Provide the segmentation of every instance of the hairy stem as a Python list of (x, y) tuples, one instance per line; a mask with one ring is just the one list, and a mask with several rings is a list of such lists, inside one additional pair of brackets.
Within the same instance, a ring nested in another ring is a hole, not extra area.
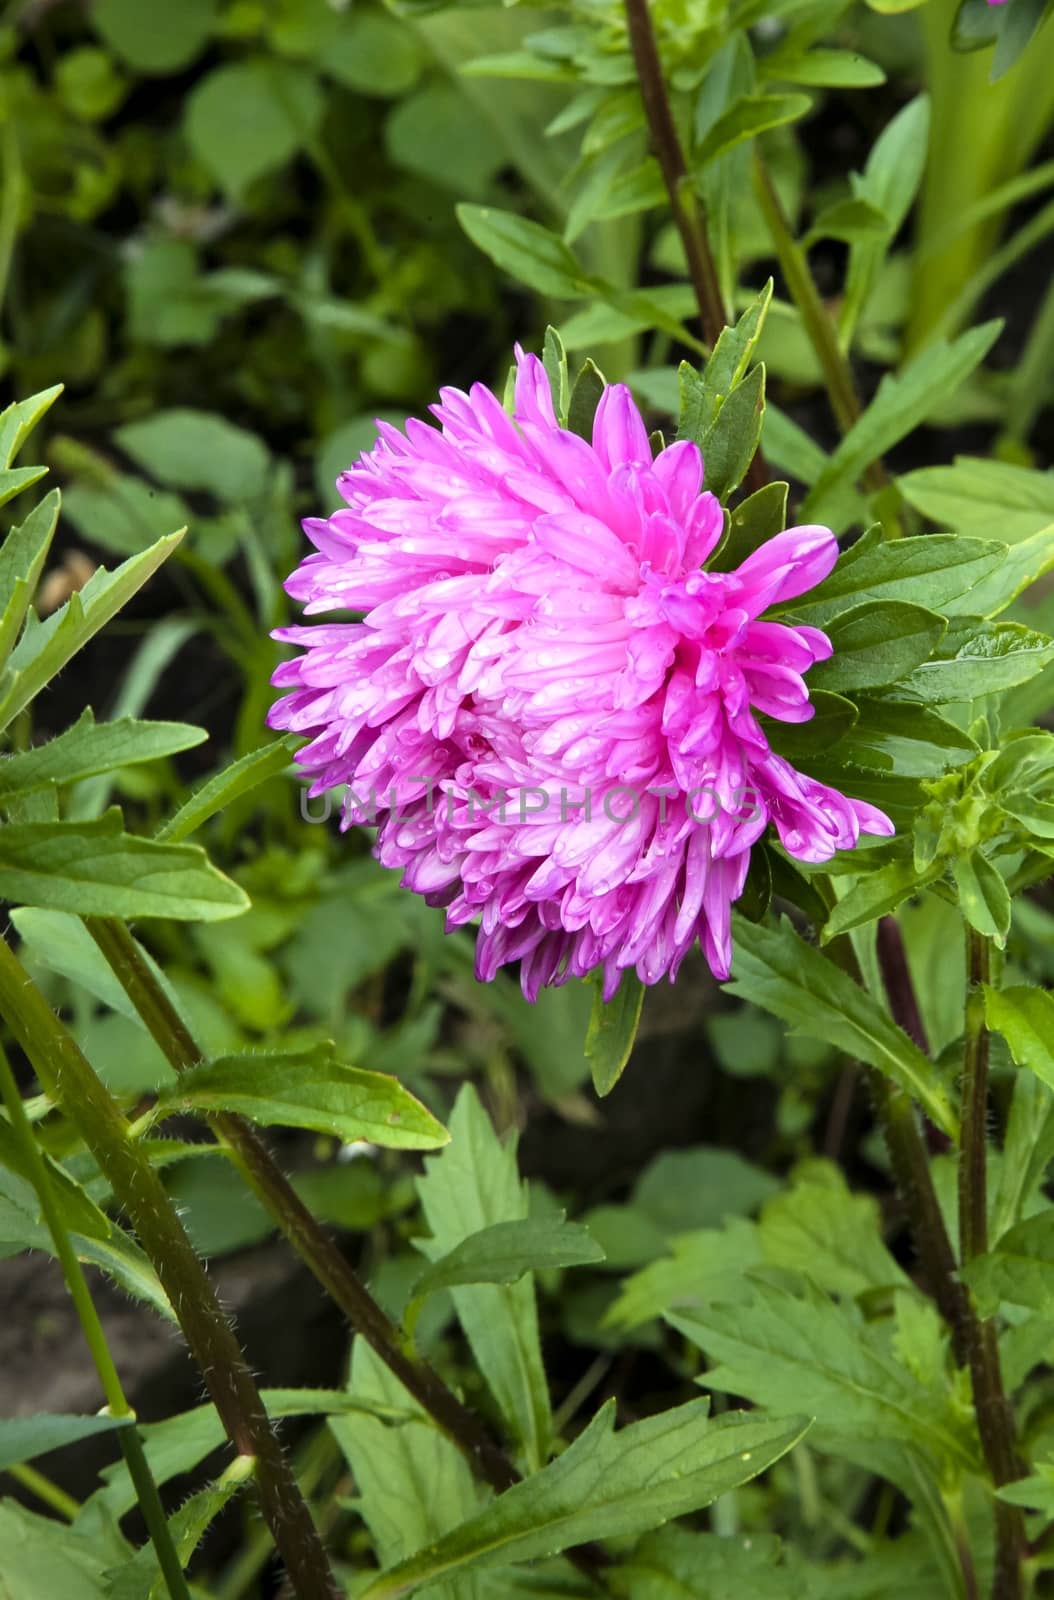
[[(207, 1119), (228, 1146), (251, 1188), (259, 1196), (285, 1236), (353, 1326), (443, 1430), (459, 1446), (475, 1470), (499, 1492), (517, 1482), (520, 1474), (478, 1418), (465, 1408), (430, 1365), (408, 1350), (399, 1331), (301, 1200), (254, 1129), (238, 1115), (223, 1112)], [(156, 977), (136, 940), (121, 921), (91, 917), (84, 922), (154, 1039), (177, 1072), (185, 1071), (203, 1059), (201, 1050)]]
[(83, 1137), (154, 1266), (227, 1433), (240, 1455), (254, 1459), (254, 1476), (262, 1510), (300, 1600), (339, 1600), (342, 1593), (330, 1570), (327, 1557), (233, 1331), (156, 1172), (129, 1132), (124, 1116), (5, 940), (0, 939), (0, 1011), (50, 1096), (58, 1102)]
[[(964, 1265), (988, 1249), (986, 1139), (989, 1051), (989, 1036), (985, 1021), (983, 987), (991, 978), (991, 941), (971, 928), (967, 928), (967, 981), (962, 1092), (962, 1128), (958, 1175), (961, 1259)], [(1024, 1469), (1017, 1452), (1013, 1414), (1003, 1384), (995, 1324), (972, 1315), (969, 1354), (975, 1412), (984, 1455), (996, 1488), (1022, 1476)], [(1023, 1591), (1021, 1563), (1027, 1549), (1022, 1511), (997, 1500), (995, 1507), (996, 1537), (996, 1569), (992, 1600), (1018, 1600)]]
[(117, 1430), (119, 1442), (171, 1600), (190, 1600), (189, 1590), (150, 1467), (112, 1356), (82, 1267), (74, 1249), (54, 1192), (51, 1176), (28, 1117), (5, 1051), (0, 1045), (0, 1094), (34, 1189), (102, 1387), (111, 1417), (128, 1419), (128, 1425)]
[[(712, 350), (728, 322), (716, 266), (706, 230), (704, 214), (688, 170), (666, 86), (647, 0), (625, 0), (629, 38), (648, 127), (686, 259), (705, 341)], [(767, 472), (760, 448), (755, 454), (744, 483), (748, 493), (763, 487), (767, 481)]]

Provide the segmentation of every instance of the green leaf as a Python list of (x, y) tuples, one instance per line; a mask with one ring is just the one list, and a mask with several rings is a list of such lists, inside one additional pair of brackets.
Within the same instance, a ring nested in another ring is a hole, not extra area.
[(159, 842), (179, 843), (191, 836), (211, 817), (274, 776), (289, 767), (296, 739), (291, 737), (266, 744), (242, 757), (207, 780), (184, 803), (157, 831), (156, 837)]
[(1033, 1073), (1050, 1088), (1054, 1090), (1054, 997), (1042, 989), (1021, 984), (1000, 990), (986, 988), (985, 993), (987, 1024), (1006, 1038), (1015, 1062)]
[(809, 1277), (818, 1288), (840, 1296), (854, 1297), (874, 1289), (908, 1285), (908, 1279), (882, 1242), (880, 1209), (872, 1195), (851, 1193), (842, 1174), (832, 1163), (813, 1161), (805, 1167), (793, 1188), (777, 1195), (764, 1206), (757, 1234), (764, 1259), (774, 1266)]
[(179, 0), (179, 4), (156, 8), (143, 6), (139, 0), (95, 0), (91, 13), (92, 24), (117, 56), (137, 71), (146, 74), (166, 74), (175, 72), (190, 64), (202, 49), (215, 23), (215, 0)]
[(624, 1428), (616, 1434), (613, 1427), (615, 1404), (611, 1399), (562, 1456), (528, 1480), (509, 1489), (489, 1507), (382, 1576), (366, 1592), (365, 1600), (399, 1600), (429, 1583), (464, 1572), (537, 1559), (581, 1543), (612, 1536), (628, 1537), (700, 1508), (765, 1469), (789, 1450), (803, 1435), (808, 1425), (800, 1420), (778, 1421), (732, 1412), (710, 1422), (707, 1402), (700, 1399)]
[(183, 1109), (236, 1112), (263, 1126), (303, 1127), (331, 1134), (349, 1144), (360, 1140), (390, 1148), (433, 1149), (448, 1143), (448, 1134), (426, 1109), (394, 1077), (345, 1065), (334, 1058), (332, 1044), (324, 1043), (302, 1051), (255, 1053), (220, 1057), (186, 1071), (160, 1094), (159, 1109), (165, 1113)]
[(178, 533), (162, 538), (145, 551), (130, 558), (112, 573), (101, 566), (80, 591), (45, 622), (27, 629), (11, 657), (6, 674), (0, 682), (0, 728), (1, 732), (148, 580), (178, 545), (183, 535)]
[(1054, 523), (1010, 546), (1004, 562), (970, 591), (949, 604), (945, 613), (950, 616), (961, 614), (990, 618), (999, 615), (1024, 591), (1054, 567)]
[(718, 118), (694, 153), (692, 162), (697, 174), (719, 157), (742, 142), (770, 129), (798, 120), (813, 108), (810, 96), (792, 93), (780, 95), (745, 95)]
[[(329, 1426), (350, 1465), (364, 1518), (382, 1563), (394, 1564), (446, 1534), (477, 1512), (483, 1496), (461, 1451), (433, 1423), (361, 1337), (354, 1340), (349, 1394), (359, 1409), (329, 1418)], [(438, 1600), (478, 1600), (475, 1588), (444, 1587), (435, 1591)], [(383, 1418), (383, 1410), (401, 1412), (409, 1421), (394, 1426)], [(369, 1415), (370, 1407), (377, 1407), (382, 1415)]]
[(733, 326), (723, 330), (701, 374), (687, 363), (682, 363), (678, 371), (681, 401), (678, 438), (692, 440), (700, 445), (710, 432), (723, 406), (733, 390), (744, 379), (763, 327), (774, 290), (771, 278)]
[(896, 374), (885, 375), (871, 404), (844, 436), (811, 489), (802, 508), (803, 520), (825, 521), (837, 511), (839, 493), (860, 478), (864, 470), (926, 419), (932, 410), (962, 383), (985, 357), (1001, 329), (1001, 322), (990, 322), (964, 333), (951, 343), (942, 340), (930, 345)]
[(396, 166), (426, 178), (430, 183), (475, 198), (485, 198), (497, 173), (509, 162), (503, 143), (494, 137), (493, 125), (481, 109), (476, 107), (460, 87), (448, 82), (431, 82), (402, 100), (394, 108), (385, 123), (384, 140), (388, 156)]
[(24, 622), (56, 529), (60, 502), (59, 492), (55, 490), (48, 494), (20, 524), (8, 533), (0, 550), (0, 601), (3, 607), (0, 617), (0, 670), (7, 660)]
[(708, 570), (733, 571), (761, 546), (785, 528), (789, 487), (786, 483), (772, 482), (757, 491), (730, 510), (728, 535), (715, 556), (708, 561)]
[[(517, 1172), (514, 1143), (500, 1143), (474, 1089), (466, 1084), (460, 1091), (449, 1123), (451, 1143), (440, 1156), (425, 1159), (425, 1176), (416, 1184), (431, 1235), (427, 1252), (432, 1259), (450, 1253), (468, 1236), (498, 1223), (526, 1220), (528, 1213), (527, 1194)], [(529, 1278), (510, 1285), (485, 1284), (452, 1289), (455, 1308), (477, 1364), (514, 1438), (522, 1445), (532, 1473), (547, 1460), (551, 1426), (548, 1389), (542, 1358), (533, 1283)]]
[(997, 1306), (1003, 1302), (1030, 1307), (1048, 1315), (1054, 1312), (1054, 1210), (1048, 1208), (1013, 1227), (999, 1239), (994, 1249), (973, 1259), (962, 1268), (962, 1275), (984, 1306)]
[(843, 933), (876, 920), (892, 911), (910, 896), (941, 875), (943, 868), (938, 862), (920, 874), (911, 860), (892, 862), (883, 867), (866, 872), (840, 900), (831, 913), (822, 931), (822, 942), (826, 943)]
[(240, 198), (253, 181), (281, 167), (314, 138), (325, 108), (324, 96), (313, 74), (289, 63), (261, 56), (217, 67), (199, 80), (186, 102), (185, 127), (188, 143), (198, 160), (232, 198)]
[(826, 629), (833, 648), (833, 657), (816, 665), (810, 675), (810, 685), (837, 692), (873, 689), (897, 683), (928, 658), (947, 628), (944, 619), (928, 609), (901, 601), (871, 601), (839, 615)]
[(734, 1218), (724, 1227), (702, 1229), (682, 1234), (670, 1240), (670, 1255), (656, 1259), (624, 1281), (620, 1295), (605, 1315), (606, 1326), (632, 1328), (675, 1309), (693, 1310), (711, 1302), (734, 1303), (749, 1295), (752, 1281), (746, 1276), (750, 1269), (763, 1263), (757, 1227), (742, 1218)]
[(798, 621), (821, 627), (851, 607), (877, 600), (896, 600), (921, 605), (942, 614), (946, 603), (968, 592), (1006, 559), (1006, 547), (993, 541), (943, 535), (887, 540), (878, 527), (869, 531), (841, 555), (832, 573), (804, 600), (777, 609), (791, 613)]
[[(113, 1227), (108, 1217), (82, 1187), (61, 1164), (42, 1151), (42, 1156), (48, 1170), (53, 1198), (67, 1228), (87, 1239), (106, 1241), (113, 1235)], [(23, 1198), (28, 1211), (40, 1222), (44, 1221), (34, 1181), (34, 1171), (27, 1161), (20, 1141), (7, 1117), (0, 1112), (0, 1166), (18, 1177), (26, 1187)], [(14, 1193), (9, 1186), (8, 1197), (10, 1201)]]
[(900, 1028), (895, 1025), (875, 999), (824, 956), (798, 936), (785, 918), (776, 929), (734, 918), (733, 976), (728, 989), (780, 1017), (798, 1033), (818, 1038), (877, 1068), (910, 1094), (937, 1126), (954, 1138), (957, 1128), (955, 1116), (931, 1063)]
[(777, 1286), (755, 1279), (751, 1304), (732, 1307), (711, 1304), (695, 1315), (673, 1315), (667, 1320), (718, 1364), (706, 1372), (706, 1385), (750, 1400), (779, 1414), (801, 1408), (815, 1418), (825, 1444), (836, 1449), (835, 1435), (912, 1444), (968, 1470), (975, 1462), (975, 1450), (966, 1422), (945, 1388), (935, 1390), (921, 1383), (886, 1352), (882, 1328), (866, 1323), (848, 1302), (838, 1305), (815, 1291), (801, 1298)]
[(990, 694), (996, 694), (1030, 680), (1054, 658), (1054, 640), (1020, 624), (989, 621), (970, 616), (953, 618), (932, 659), (917, 666), (897, 687), (899, 696), (933, 704), (965, 702)]
[(888, 221), (885, 213), (871, 202), (861, 197), (848, 197), (828, 205), (819, 213), (801, 243), (807, 248), (823, 238), (835, 238), (851, 244), (860, 241), (868, 243), (888, 237)]
[(591, 359), (587, 359), (576, 377), (572, 390), (568, 407), (567, 426), (570, 431), (591, 441), (594, 417), (606, 384), (604, 376)]
[(960, 456), (950, 465), (922, 468), (898, 477), (898, 486), (907, 501), (923, 514), (957, 532), (996, 537), (1012, 545), (1054, 522), (1054, 474), (983, 458)]
[(314, 55), (320, 70), (361, 94), (389, 98), (401, 96), (411, 89), (420, 75), (427, 56), (422, 41), (412, 28), (378, 10), (355, 10), (335, 13), (329, 8), (333, 24), (331, 33)]
[[(927, 154), (931, 104), (927, 95), (919, 95), (890, 120), (872, 147), (863, 174), (852, 176), (854, 195), (886, 216), (887, 230), (884, 239), (858, 239), (852, 244), (839, 326), (843, 348), (848, 348), (860, 314), (869, 300), (887, 249), (905, 220), (921, 183)], [(877, 9), (902, 9), (916, 0), (882, 0)]]
[(545, 331), (543, 345), (543, 365), (550, 387), (557, 423), (562, 427), (568, 426), (568, 415), (570, 400), (570, 390), (566, 352), (559, 332), (549, 324)]
[(558, 235), (540, 225), (513, 213), (482, 206), (462, 204), (457, 207), (457, 217), (466, 234), (497, 266), (514, 278), (541, 293), (563, 299), (576, 298), (588, 292), (590, 283), (570, 249)]
[(96, 1600), (107, 1600), (102, 1574), (106, 1561), (97, 1542), (50, 1516), (38, 1516), (9, 1498), (0, 1502), (0, 1546), (3, 1550), (3, 1580), (6, 1593), (13, 1600)]
[(63, 384), (58, 384), (25, 399), (9, 404), (0, 415), (0, 468), (8, 468), (32, 431), (63, 391)]
[(265, 487), (271, 455), (258, 437), (217, 414), (183, 408), (175, 408), (152, 413), (148, 418), (118, 428), (115, 437), (121, 449), (143, 470), (168, 487), (183, 490), (203, 490), (235, 505), (258, 498)]
[(594, 992), (593, 1009), (585, 1039), (585, 1056), (589, 1063), (596, 1092), (602, 1097), (610, 1093), (620, 1078), (630, 1058), (638, 1029), (644, 1000), (645, 988), (634, 972), (628, 972), (623, 975), (618, 991), (609, 1002), (604, 1002), (599, 986)]
[(134, 1419), (130, 1416), (118, 1417), (103, 1415), (82, 1416), (43, 1413), (34, 1415), (0, 1419), (0, 1471), (5, 1471), (13, 1465), (28, 1461), (51, 1451), (96, 1435), (130, 1425)]
[(998, 870), (979, 849), (969, 854), (957, 857), (951, 864), (962, 913), (968, 923), (983, 935), (994, 938), (1000, 947), (1004, 945), (1010, 926), (1012, 914), (1011, 899), (1004, 879)]
[[(210, 1525), (252, 1476), (251, 1458), (239, 1455), (219, 1480), (195, 1492), (168, 1519), (170, 1537), (181, 1565), (185, 1568), (199, 1547)], [(107, 1586), (107, 1600), (165, 1600), (171, 1592), (163, 1577), (155, 1548), (151, 1542), (146, 1542), (129, 1561), (108, 1569), (104, 1575)]]
[(860, 702), (858, 719), (839, 743), (831, 758), (839, 765), (906, 778), (924, 778), (940, 776), (950, 768), (963, 764), (977, 755), (977, 747), (971, 738), (953, 723), (927, 708), (891, 700), (876, 700)]
[(603, 1262), (605, 1253), (584, 1225), (566, 1222), (563, 1211), (532, 1218), (495, 1224), (468, 1236), (455, 1248), (432, 1263), (414, 1284), (413, 1299), (420, 1299), (443, 1288), (482, 1283), (509, 1284), (517, 1282), (528, 1273)]
[(863, 88), (876, 86), (885, 82), (886, 75), (879, 66), (852, 51), (827, 48), (815, 48), (804, 52), (797, 50), (777, 51), (759, 61), (759, 67), (765, 77), (774, 80), (833, 88)]
[(201, 744), (207, 737), (205, 730), (180, 723), (148, 722), (128, 718), (96, 725), (92, 711), (87, 708), (73, 726), (42, 746), (0, 758), (0, 800), (52, 784), (72, 783), (85, 777), (161, 758)]
[(807, 760), (819, 749), (828, 751), (853, 729), (860, 715), (853, 701), (821, 689), (813, 689), (810, 683), (809, 696), (814, 716), (801, 724), (783, 723), (773, 719), (762, 719), (768, 743), (779, 754), (797, 764), (799, 758)]
[(22, 905), (32, 905), (84, 915), (131, 917), (147, 916), (210, 921), (238, 915), (249, 906), (244, 892), (209, 863), (203, 851), (194, 846), (162, 844), (123, 832), (121, 813), (113, 807), (96, 821), (9, 824), (0, 830), (0, 898)]
[(752, 1213), (779, 1191), (779, 1182), (772, 1175), (732, 1150), (701, 1145), (664, 1152), (651, 1162), (634, 1187), (632, 1201), (635, 1210), (645, 1216), (665, 1235), (716, 1225), (727, 1217)]
[(765, 404), (765, 366), (759, 363), (741, 382), (737, 383), (722, 406), (715, 421), (699, 443), (705, 464), (705, 481), (707, 489), (723, 501), (741, 483), (755, 455), (760, 438)]

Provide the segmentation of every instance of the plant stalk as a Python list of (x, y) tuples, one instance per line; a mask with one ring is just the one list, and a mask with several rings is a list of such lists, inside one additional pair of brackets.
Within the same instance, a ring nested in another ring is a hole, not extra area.
[[(228, 1146), (251, 1188), (259, 1196), (285, 1236), (353, 1326), (454, 1443), (458, 1445), (477, 1473), (499, 1492), (519, 1481), (519, 1473), (479, 1419), (463, 1405), (429, 1364), (410, 1352), (396, 1327), (359, 1278), (334, 1241), (322, 1229), (274, 1161), (257, 1132), (243, 1118), (231, 1113), (216, 1113), (207, 1120)], [(157, 1044), (177, 1073), (187, 1070), (202, 1060), (204, 1055), (154, 974), (138, 943), (122, 921), (88, 916), (85, 924)]]
[[(840, 432), (845, 435), (862, 415), (862, 408), (849, 363), (839, 344), (836, 326), (826, 309), (817, 289), (804, 252), (796, 239), (775, 185), (759, 151), (755, 148), (753, 171), (754, 189), (788, 289), (819, 362), (831, 409)], [(890, 488), (891, 482), (881, 461), (874, 461), (865, 470), (862, 479), (871, 491), (877, 493)]]
[(82, 1267), (74, 1249), (54, 1192), (51, 1176), (26, 1112), (6, 1053), (0, 1045), (0, 1096), (20, 1147), (46, 1223), (106, 1399), (106, 1408), (113, 1418), (128, 1418), (128, 1425), (117, 1430), (118, 1439), (171, 1600), (190, 1600), (190, 1593), (157, 1488), (135, 1422), (135, 1414), (126, 1397)]
[[(989, 1055), (989, 1036), (985, 1021), (984, 986), (991, 978), (991, 944), (988, 938), (967, 927), (967, 982), (962, 1093), (962, 1127), (958, 1174), (961, 1261), (966, 1265), (988, 1248), (986, 1140)], [(1017, 1452), (1013, 1413), (1004, 1389), (995, 1324), (991, 1319), (983, 1320), (971, 1313), (969, 1358), (976, 1418), (985, 1459), (997, 1488), (1022, 1476), (1024, 1469)], [(992, 1600), (1019, 1600), (1023, 1592), (1022, 1562), (1028, 1548), (1021, 1509), (995, 1500), (996, 1566)]]
[[(716, 266), (706, 229), (702, 206), (689, 173), (668, 93), (647, 0), (624, 0), (629, 39), (648, 127), (688, 266), (689, 275), (697, 303), (704, 340), (712, 350), (728, 322)], [(768, 474), (760, 447), (756, 452), (743, 483), (748, 494), (766, 485)]]
[(0, 939), (0, 1011), (44, 1086), (77, 1127), (134, 1228), (161, 1281), (228, 1435), (240, 1455), (254, 1459), (254, 1475), (263, 1513), (300, 1600), (341, 1600), (342, 1592), (330, 1570), (327, 1557), (229, 1321), (215, 1297), (206, 1274), (154, 1168), (130, 1134), (124, 1116), (5, 940)]

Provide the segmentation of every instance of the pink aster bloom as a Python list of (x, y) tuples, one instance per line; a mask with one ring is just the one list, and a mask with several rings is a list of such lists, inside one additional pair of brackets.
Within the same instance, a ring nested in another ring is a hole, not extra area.
[(730, 908), (744, 888), (752, 848), (770, 823), (791, 856), (820, 863), (869, 833), (892, 833), (887, 816), (804, 775), (771, 750), (755, 713), (795, 723), (813, 716), (802, 674), (832, 651), (822, 631), (762, 620), (765, 609), (804, 593), (828, 575), (839, 555), (835, 537), (823, 526), (795, 527), (775, 537), (728, 574), (704, 570), (722, 532), (722, 507), (702, 486), (703, 462), (693, 442), (675, 442), (653, 459), (647, 431), (626, 386), (605, 389), (594, 420), (592, 444), (557, 425), (542, 363), (519, 350), (514, 419), (485, 386), (442, 390), (434, 427), (411, 418), (404, 434), (381, 422), (377, 444), (337, 481), (347, 507), (303, 525), (315, 547), (286, 584), (308, 614), (350, 609), (364, 620), (282, 629), (277, 636), (305, 648), (273, 676), (285, 694), (271, 710), (270, 725), (311, 736), (297, 757), (316, 794), (347, 784), (343, 823), (377, 820), (376, 855), (431, 904), (446, 906), (448, 929), (479, 919), (477, 975), (489, 981), (503, 964), (517, 962), (526, 997), (602, 966), (607, 997), (629, 967), (647, 984), (674, 975), (697, 938), (716, 977), (730, 973)]

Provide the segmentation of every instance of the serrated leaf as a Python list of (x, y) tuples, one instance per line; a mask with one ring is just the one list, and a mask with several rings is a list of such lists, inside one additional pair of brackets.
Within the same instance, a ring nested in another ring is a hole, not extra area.
[(289, 767), (296, 742), (295, 738), (285, 738), (262, 746), (235, 761), (202, 784), (158, 830), (155, 836), (159, 842), (180, 843), (197, 831), (209, 818), (261, 784)]
[(85, 777), (164, 757), (200, 744), (207, 738), (206, 730), (181, 723), (138, 721), (129, 717), (114, 722), (97, 724), (91, 709), (86, 709), (75, 724), (44, 745), (0, 758), (0, 800), (53, 784), (73, 783)]
[(947, 629), (944, 619), (931, 610), (901, 601), (870, 601), (838, 616), (826, 629), (834, 654), (811, 670), (809, 683), (836, 692), (874, 689), (897, 683), (928, 659)]
[(5, 1591), (16, 1600), (59, 1600), (105, 1600), (102, 1574), (104, 1559), (96, 1542), (50, 1516), (36, 1515), (12, 1499), (5, 1499), (0, 1504), (0, 1546), (3, 1550), (3, 1579)]
[(801, 1298), (771, 1283), (755, 1281), (751, 1305), (732, 1307), (711, 1305), (695, 1315), (673, 1315), (667, 1319), (717, 1364), (706, 1373), (706, 1384), (780, 1413), (802, 1408), (814, 1417), (827, 1443), (831, 1435), (854, 1435), (916, 1446), (969, 1469), (977, 1457), (965, 1420), (953, 1410), (947, 1393), (923, 1385), (883, 1349), (882, 1330), (867, 1324), (850, 1304), (838, 1305), (816, 1291)]
[[(426, 1253), (433, 1259), (452, 1251), (468, 1236), (497, 1223), (525, 1220), (528, 1214), (526, 1191), (517, 1173), (514, 1144), (500, 1142), (471, 1084), (460, 1091), (449, 1121), (450, 1143), (441, 1155), (425, 1159), (425, 1176), (417, 1182), (418, 1192), (431, 1235)], [(551, 1426), (548, 1389), (542, 1357), (533, 1282), (527, 1278), (510, 1285), (484, 1284), (452, 1289), (455, 1308), (477, 1364), (513, 1436), (521, 1443), (532, 1471), (537, 1471), (547, 1458)]]
[[(352, 1470), (362, 1514), (383, 1564), (394, 1564), (447, 1533), (475, 1514), (484, 1498), (461, 1451), (434, 1424), (361, 1337), (353, 1345), (349, 1390), (360, 1411), (331, 1417), (328, 1423)], [(459, 1584), (435, 1589), (441, 1600), (484, 1600), (470, 1577)], [(371, 1406), (405, 1414), (406, 1424), (394, 1426), (381, 1415), (368, 1415)]]
[(608, 1401), (581, 1436), (553, 1464), (505, 1492), (494, 1504), (381, 1577), (368, 1590), (363, 1600), (400, 1600), (426, 1584), (464, 1572), (540, 1558), (592, 1539), (636, 1534), (708, 1504), (726, 1491), (763, 1471), (801, 1439), (809, 1424), (798, 1419), (778, 1421), (732, 1412), (710, 1421), (707, 1401), (697, 1400), (614, 1432), (614, 1401)]
[(183, 535), (178, 533), (162, 538), (146, 550), (130, 558), (112, 572), (101, 566), (78, 593), (43, 623), (26, 630), (11, 657), (0, 697), (0, 731), (14, 719), (69, 661), (147, 581), (178, 545)]
[(249, 904), (240, 887), (213, 867), (198, 846), (162, 844), (124, 832), (120, 812), (113, 807), (96, 821), (9, 824), (0, 830), (0, 897), (13, 903), (89, 915), (128, 917), (152, 916), (209, 921), (239, 915)]
[(870, 995), (839, 968), (797, 935), (786, 918), (775, 928), (752, 924), (734, 915), (733, 972), (728, 989), (780, 1017), (798, 1032), (822, 1040), (879, 1069), (913, 1097), (935, 1124), (954, 1138), (957, 1131), (956, 1118), (931, 1063)]
[(821, 627), (851, 607), (878, 600), (897, 600), (920, 605), (942, 614), (946, 603), (966, 593), (1004, 562), (1007, 548), (993, 541), (943, 535), (888, 540), (874, 527), (842, 554), (830, 575), (806, 599), (777, 609), (792, 614), (797, 620)]
[(670, 1255), (658, 1258), (624, 1281), (620, 1294), (605, 1314), (605, 1326), (631, 1328), (675, 1309), (691, 1310), (713, 1301), (733, 1303), (748, 1297), (752, 1288), (746, 1273), (763, 1262), (757, 1226), (743, 1218), (733, 1218), (722, 1228), (704, 1228), (681, 1234), (669, 1241)]
[(332, 1044), (322, 1044), (303, 1051), (256, 1053), (220, 1057), (183, 1072), (175, 1083), (161, 1091), (158, 1108), (166, 1113), (181, 1109), (235, 1112), (262, 1126), (304, 1127), (333, 1135), (346, 1143), (364, 1141), (390, 1148), (433, 1149), (447, 1144), (449, 1136), (438, 1121), (393, 1076), (348, 1066), (335, 1059)]
[(837, 1295), (855, 1297), (873, 1289), (907, 1285), (909, 1281), (882, 1241), (880, 1209), (872, 1195), (851, 1193), (840, 1171), (830, 1163), (814, 1161), (802, 1170), (794, 1187), (767, 1201), (758, 1224), (758, 1237), (763, 1259), (776, 1267), (808, 1276), (817, 1287)]
[(537, 1217), (494, 1224), (466, 1237), (454, 1249), (432, 1263), (414, 1284), (413, 1296), (416, 1300), (444, 1288), (483, 1283), (509, 1284), (517, 1282), (527, 1273), (603, 1262), (605, 1253), (584, 1225), (566, 1222), (563, 1211)]
[(1054, 658), (1054, 641), (1044, 635), (1017, 623), (992, 622), (978, 617), (954, 617), (931, 659), (920, 664), (896, 687), (899, 696), (930, 704), (959, 703), (1002, 692), (1030, 680)]
[(898, 373), (885, 375), (871, 404), (843, 437), (811, 489), (802, 507), (802, 520), (839, 521), (836, 515), (840, 491), (859, 480), (864, 470), (919, 425), (942, 400), (970, 375), (988, 353), (1003, 324), (991, 321), (961, 335), (951, 343), (942, 340), (927, 347)]
[(1029, 1307), (1048, 1315), (1054, 1311), (1054, 1210), (1049, 1208), (1015, 1225), (1000, 1238), (993, 1249), (973, 1259), (962, 1268), (962, 1276), (984, 1305), (995, 1306), (1003, 1302)]
[(645, 987), (633, 971), (623, 974), (618, 990), (610, 1001), (604, 1002), (599, 986), (594, 992), (592, 1013), (585, 1038), (585, 1056), (589, 1063), (595, 1090), (602, 1097), (610, 1093), (619, 1080), (630, 1058), (638, 1029), (644, 1000)]

